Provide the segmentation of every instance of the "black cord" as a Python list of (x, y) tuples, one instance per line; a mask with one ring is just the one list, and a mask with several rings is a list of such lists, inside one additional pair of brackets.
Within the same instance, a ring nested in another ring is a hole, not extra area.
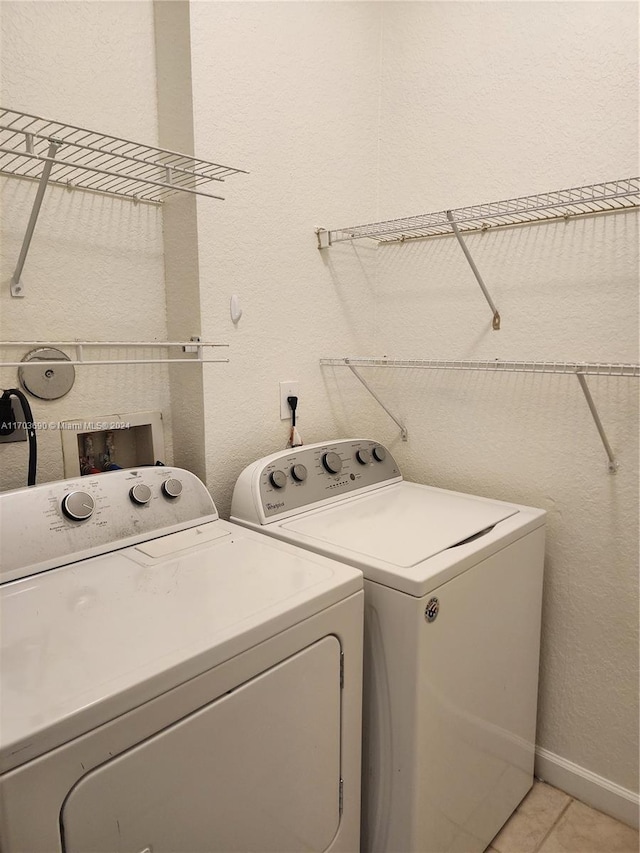
[(296, 426), (296, 412), (298, 400), (298, 396), (288, 396), (287, 401), (291, 410), (292, 414), (291, 422), (291, 426), (294, 427)]
[(12, 396), (16, 397), (20, 402), (22, 408), (28, 440), (29, 448), (29, 455), (27, 485), (30, 486), (35, 485), (36, 481), (37, 455), (37, 446), (36, 433), (31, 408), (27, 397), (18, 389), (8, 389), (3, 391), (2, 399), (5, 403)]
[(12, 435), (16, 429), (16, 420), (11, 401), (11, 395), (7, 393), (3, 393), (2, 397), (0, 397), (0, 436), (6, 437)]

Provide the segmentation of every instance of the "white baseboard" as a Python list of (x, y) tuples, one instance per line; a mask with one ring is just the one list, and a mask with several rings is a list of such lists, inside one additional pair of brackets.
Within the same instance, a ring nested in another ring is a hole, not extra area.
[(576, 799), (589, 805), (635, 828), (639, 827), (640, 796), (632, 791), (624, 788), (566, 759), (540, 747), (536, 747), (535, 770), (536, 777), (565, 792)]

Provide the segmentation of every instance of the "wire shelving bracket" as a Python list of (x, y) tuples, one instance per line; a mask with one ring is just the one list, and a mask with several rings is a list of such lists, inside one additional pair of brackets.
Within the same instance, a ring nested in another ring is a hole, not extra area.
[(366, 366), (376, 367), (482, 371), (549, 374), (571, 374), (576, 375), (608, 458), (608, 471), (615, 474), (619, 466), (609, 442), (587, 383), (586, 376), (590, 375), (614, 377), (640, 377), (640, 365), (616, 363), (545, 362), (525, 361), (505, 361), (431, 360), (397, 360), (385, 358), (320, 358), (321, 366), (347, 366), (400, 428), (402, 440), (407, 440), (407, 432), (404, 426), (380, 400), (356, 368)]
[[(373, 390), (349, 359), (344, 359), (342, 363), (349, 367), (352, 372), (370, 394), (389, 416), (397, 425), (400, 430), (401, 439), (404, 441), (408, 441), (408, 431), (404, 425), (391, 411), (382, 401), (378, 395)], [(321, 364), (325, 362), (325, 360), (321, 360)]]
[(451, 224), (452, 230), (479, 285), (487, 302), (492, 310), (492, 330), (500, 330), (500, 314), (489, 293), (480, 273), (460, 232), (451, 210), (447, 210), (446, 213), (447, 218)]
[[(43, 167), (36, 195), (17, 264), (10, 282), (11, 295), (20, 298), (24, 297), (24, 286), (21, 280), (21, 276), (35, 228), (46, 188), (57, 151), (60, 145), (59, 141), (51, 139), (49, 144), (46, 160)], [(32, 140), (27, 140), (28, 147), (33, 148)]]
[(367, 238), (381, 243), (398, 242), (454, 234), (492, 311), (492, 329), (500, 329), (500, 315), (462, 237), (462, 232), (475, 232), (504, 227), (640, 208), (640, 177), (633, 177), (562, 190), (403, 218), (332, 230), (321, 228), (316, 229), (318, 248), (324, 250), (337, 243)]
[(25, 290), (21, 277), (47, 184), (59, 185), (71, 190), (76, 189), (101, 193), (144, 203), (160, 204), (173, 193), (188, 193), (223, 200), (223, 196), (210, 192), (209, 185), (222, 183), (227, 178), (246, 171), (168, 150), (143, 144), (91, 130), (0, 107), (0, 175), (39, 181), (36, 196), (17, 265), (11, 281), (11, 295), (24, 298)]

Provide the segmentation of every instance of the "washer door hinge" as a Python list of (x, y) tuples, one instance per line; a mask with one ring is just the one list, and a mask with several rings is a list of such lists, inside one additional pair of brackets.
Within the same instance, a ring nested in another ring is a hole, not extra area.
[(344, 688), (344, 652), (340, 651), (340, 689)]
[(339, 783), (339, 814), (342, 815), (343, 811), (343, 780), (344, 779), (340, 778)]

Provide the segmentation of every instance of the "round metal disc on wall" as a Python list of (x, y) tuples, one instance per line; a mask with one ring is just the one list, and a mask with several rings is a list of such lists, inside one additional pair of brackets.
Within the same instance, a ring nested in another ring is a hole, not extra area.
[[(26, 364), (18, 369), (19, 381), (26, 391), (37, 398), (49, 400), (61, 398), (71, 390), (75, 381), (75, 370), (72, 364), (64, 364), (70, 360), (67, 354), (55, 348), (44, 347), (30, 351), (22, 360)], [(52, 365), (48, 364), (44, 365), (37, 362), (52, 362), (53, 360), (61, 364)]]

